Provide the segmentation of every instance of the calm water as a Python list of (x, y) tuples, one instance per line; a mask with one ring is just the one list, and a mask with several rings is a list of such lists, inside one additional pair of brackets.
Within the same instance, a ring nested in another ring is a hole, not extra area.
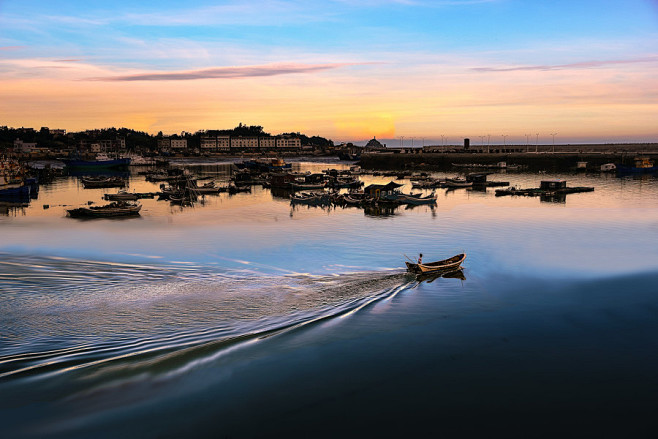
[[(525, 437), (542, 436), (657, 437), (658, 389), (658, 182), (655, 178), (621, 179), (606, 175), (543, 175), (508, 173), (489, 177), (521, 187), (537, 187), (541, 179), (563, 177), (570, 186), (595, 186), (595, 192), (569, 195), (563, 202), (544, 202), (537, 198), (494, 197), (494, 191), (438, 190), (438, 206), (389, 211), (291, 206), (288, 200), (256, 185), (252, 194), (208, 196), (204, 202), (185, 208), (146, 198), (140, 218), (86, 221), (67, 218), (64, 211), (117, 189), (83, 189), (76, 177), (65, 177), (43, 187), (29, 206), (8, 208), (0, 226), (0, 437), (353, 437), (444, 436)], [(404, 274), (404, 258), (422, 252), (426, 261), (447, 257), (464, 250), (468, 255), (463, 278), (438, 278), (420, 282)], [(231, 174), (229, 164), (186, 163), (196, 173), (223, 181)], [(135, 174), (130, 177), (129, 191), (157, 191), (159, 186)], [(299, 162), (296, 169), (317, 171), (346, 164)], [(365, 175), (365, 184), (392, 179)]]

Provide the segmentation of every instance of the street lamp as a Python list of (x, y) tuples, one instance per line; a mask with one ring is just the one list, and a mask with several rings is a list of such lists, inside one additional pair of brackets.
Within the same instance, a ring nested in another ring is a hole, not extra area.
[(490, 151), (490, 139), (491, 135), (489, 134), (487, 134), (487, 153), (491, 152)]
[(526, 134), (525, 137), (526, 135), (526, 152), (529, 152), (529, 142), (530, 134)]
[(552, 142), (553, 147), (552, 150), (553, 148), (553, 153), (555, 153), (555, 135), (556, 137), (557, 133), (551, 133), (550, 135), (553, 137)]
[(539, 133), (536, 133), (536, 147), (535, 151), (537, 154), (538, 150), (538, 139)]
[(411, 137), (412, 144), (411, 145), (413, 149), (414, 146), (414, 141), (415, 137)]
[(508, 135), (500, 135), (503, 137), (504, 145), (505, 147), (506, 145), (506, 137), (508, 137)]
[(403, 144), (404, 136), (400, 136), (400, 147), (403, 147)]
[(442, 143), (441, 144), (443, 147), (444, 143), (444, 136), (445, 135), (441, 134)]

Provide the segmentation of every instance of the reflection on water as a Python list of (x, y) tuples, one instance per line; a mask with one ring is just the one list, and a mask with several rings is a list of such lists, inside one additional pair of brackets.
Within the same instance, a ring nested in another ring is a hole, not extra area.
[(444, 272), (426, 273), (414, 275), (418, 282), (423, 282), (430, 283), (440, 278), (449, 279), (458, 279), (463, 281), (467, 280), (462, 267), (460, 269)]
[[(0, 217), (0, 437), (146, 437), (195, 435), (212, 437), (315, 436), (404, 436), (415, 428), (440, 426), (455, 436), (523, 436), (551, 418), (575, 432), (643, 435), (651, 425), (658, 385), (653, 376), (658, 363), (655, 290), (658, 230), (658, 188), (654, 177), (620, 179), (604, 175), (508, 173), (505, 179), (519, 187), (537, 187), (543, 178), (564, 178), (573, 186), (594, 186), (596, 191), (549, 202), (535, 198), (495, 198), (494, 189), (440, 191), (437, 206), (348, 208), (291, 206), (288, 195), (254, 185), (252, 193), (208, 195), (189, 207), (144, 198), (141, 219), (80, 221), (65, 217), (65, 208), (100, 201), (111, 189), (85, 189), (70, 175), (41, 188), (38, 203), (7, 207), (11, 217)], [(432, 261), (465, 251), (470, 255), (463, 270), (417, 278), (404, 273), (404, 254), (422, 253)], [(195, 174), (223, 182), (231, 175), (230, 163), (186, 162)], [(152, 192), (160, 188), (134, 172), (129, 176), (129, 192)], [(324, 163), (294, 163), (295, 169), (314, 172), (330, 167)], [(365, 183), (387, 183), (391, 178), (363, 175)], [(402, 180), (404, 192), (411, 192), (410, 180)]]

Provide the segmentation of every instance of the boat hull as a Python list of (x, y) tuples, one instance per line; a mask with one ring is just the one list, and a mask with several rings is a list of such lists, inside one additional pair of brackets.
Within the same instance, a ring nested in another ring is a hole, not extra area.
[(129, 166), (131, 162), (130, 158), (120, 158), (122, 159), (106, 160), (95, 160), (91, 161), (72, 159), (66, 160), (62, 160), (68, 168), (77, 169), (96, 169), (103, 168), (101, 169), (121, 168)]
[(83, 208), (71, 209), (67, 211), (70, 217), (77, 218), (107, 218), (139, 215), (142, 205), (123, 208), (112, 208), (102, 209)]

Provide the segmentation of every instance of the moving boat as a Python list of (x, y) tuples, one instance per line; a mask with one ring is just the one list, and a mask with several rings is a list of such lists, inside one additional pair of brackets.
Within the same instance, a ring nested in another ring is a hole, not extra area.
[(105, 218), (138, 215), (141, 208), (141, 204), (132, 204), (122, 201), (117, 201), (103, 206), (97, 206), (83, 207), (67, 210), (70, 217)]
[(427, 273), (457, 270), (466, 258), (466, 253), (461, 253), (450, 258), (434, 262), (424, 263), (426, 264), (420, 263), (405, 262), (409, 272), (422, 274)]

